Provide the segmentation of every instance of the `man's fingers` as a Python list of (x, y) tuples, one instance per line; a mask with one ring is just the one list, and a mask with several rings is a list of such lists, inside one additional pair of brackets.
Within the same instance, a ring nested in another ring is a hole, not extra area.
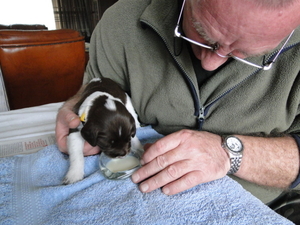
[[(175, 150), (170, 150), (163, 154), (159, 155), (151, 161), (146, 164), (143, 161), (144, 165), (142, 167), (133, 174), (132, 179), (134, 183), (138, 183), (147, 178), (154, 175), (171, 165), (175, 163), (183, 160), (186, 159), (186, 155), (183, 155), (184, 151), (183, 150), (182, 152), (180, 147)], [(147, 149), (146, 151), (146, 152), (150, 149)]]
[(80, 123), (80, 119), (78, 115), (73, 112), (72, 110), (68, 109), (62, 109), (59, 113), (57, 118), (57, 122), (63, 124), (69, 128), (74, 128), (78, 127)]
[(96, 154), (100, 153), (100, 148), (98, 146), (94, 147), (92, 146), (87, 142), (85, 142), (84, 147), (84, 156), (96, 155)]
[(202, 178), (203, 173), (200, 171), (194, 171), (189, 173), (188, 173), (183, 176), (179, 179), (166, 185), (162, 188), (162, 192), (167, 195), (173, 195), (178, 193), (189, 189), (199, 184), (201, 180), (201, 183), (205, 183), (206, 181), (205, 182)]
[(157, 156), (162, 155), (167, 152), (173, 149), (174, 149), (180, 145), (181, 138), (178, 138), (181, 136), (181, 132), (175, 132), (177, 133), (173, 133), (162, 138), (157, 141), (149, 146), (147, 146), (147, 148), (143, 156), (143, 161), (145, 164), (151, 161), (157, 157)]
[(164, 186), (170, 189), (165, 189), (167, 195), (168, 194), (173, 194), (173, 193), (178, 191), (179, 192), (183, 190), (187, 189), (197, 184), (198, 183), (190, 182), (186, 183), (188, 184), (181, 184), (175, 181), (179, 180), (184, 179), (185, 176), (190, 173), (189, 162), (188, 160), (183, 160), (181, 161), (177, 162), (168, 166), (160, 172), (157, 174), (146, 180), (140, 184), (140, 190), (143, 192), (150, 192), (156, 189)]
[(68, 153), (67, 144), (67, 137), (69, 133), (69, 129), (78, 127), (80, 123), (80, 119), (79, 118), (72, 110), (68, 109), (64, 109), (62, 108), (58, 113), (56, 120), (56, 124), (55, 131), (56, 139), (59, 150), (65, 153)]

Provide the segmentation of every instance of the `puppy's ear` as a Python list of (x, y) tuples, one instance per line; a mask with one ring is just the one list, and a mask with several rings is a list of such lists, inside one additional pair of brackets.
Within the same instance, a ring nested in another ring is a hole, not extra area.
[(94, 129), (92, 128), (94, 127), (87, 123), (86, 123), (81, 130), (81, 134), (82, 136), (91, 146), (95, 147), (97, 144), (98, 132)]
[(132, 115), (130, 115), (130, 122), (132, 127), (131, 130), (131, 137), (134, 137), (136, 134), (136, 128), (135, 121)]
[(136, 134), (136, 127), (135, 124), (132, 128), (131, 133), (131, 137), (134, 137)]

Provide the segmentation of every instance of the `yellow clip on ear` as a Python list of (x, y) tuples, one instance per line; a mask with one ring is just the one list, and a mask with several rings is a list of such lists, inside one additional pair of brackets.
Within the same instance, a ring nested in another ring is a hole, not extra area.
[(86, 113), (84, 113), (80, 116), (80, 120), (83, 122), (85, 122), (86, 118)]

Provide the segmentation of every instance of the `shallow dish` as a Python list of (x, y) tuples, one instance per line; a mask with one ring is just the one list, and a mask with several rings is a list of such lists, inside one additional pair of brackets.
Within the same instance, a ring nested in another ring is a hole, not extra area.
[(105, 177), (109, 179), (115, 179), (115, 180), (128, 178), (130, 176), (139, 168), (141, 167), (140, 160), (143, 153), (143, 149), (131, 149), (130, 153), (123, 157), (117, 158), (111, 158), (106, 155), (103, 153), (100, 154), (99, 161), (100, 170)]

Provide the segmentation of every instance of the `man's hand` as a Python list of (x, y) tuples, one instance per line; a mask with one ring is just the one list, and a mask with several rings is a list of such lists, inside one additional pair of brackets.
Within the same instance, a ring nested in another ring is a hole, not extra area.
[[(149, 192), (161, 187), (164, 193), (170, 195), (183, 191), (197, 185), (224, 177), (227, 173), (230, 167), (230, 161), (226, 152), (221, 146), (221, 137), (211, 133), (201, 131), (183, 130), (162, 138), (152, 145), (145, 146), (146, 151), (142, 159), (143, 167), (136, 171), (132, 176), (133, 182), (137, 183), (142, 182), (139, 189), (143, 192)], [(288, 188), (297, 177), (299, 172), (300, 159), (298, 146), (293, 137), (287, 135), (280, 137), (260, 137), (236, 135), (242, 140), (244, 147), (244, 151), (241, 166), (235, 175), (240, 178), (256, 184), (266, 186), (278, 188)]]
[[(73, 107), (77, 101), (75, 100), (77, 99), (72, 99), (68, 101), (59, 109), (56, 120), (56, 126), (55, 131), (57, 144), (60, 151), (66, 153), (68, 153), (67, 142), (67, 137), (69, 133), (69, 129), (78, 127), (80, 123), (80, 119), (72, 110)], [(99, 147), (93, 147), (86, 142), (85, 141), (84, 150), (84, 156), (98, 154), (100, 151)]]
[(158, 188), (163, 187), (162, 191), (167, 195), (171, 195), (188, 189), (201, 183), (204, 183), (224, 177), (230, 169), (230, 161), (226, 152), (221, 146), (221, 137), (212, 133), (188, 130), (183, 130), (169, 135), (159, 140), (155, 144), (145, 146), (146, 151), (142, 159), (142, 163), (144, 166), (134, 173), (132, 177), (133, 182), (138, 183), (143, 181), (140, 185), (140, 190), (143, 192), (150, 192)]

